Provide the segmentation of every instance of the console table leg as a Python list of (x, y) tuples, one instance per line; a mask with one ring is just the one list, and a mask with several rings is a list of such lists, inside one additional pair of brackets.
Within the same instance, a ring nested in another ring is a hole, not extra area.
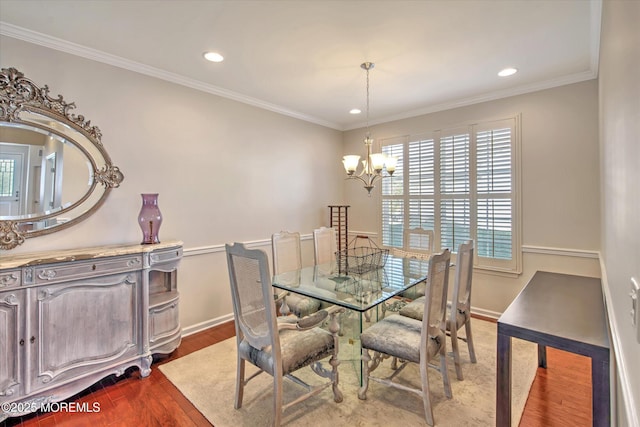
[(592, 410), (593, 420), (592, 425), (595, 427), (606, 427), (610, 426), (610, 394), (609, 359), (600, 359), (592, 358)]
[(501, 427), (510, 427), (511, 423), (511, 336), (498, 332), (497, 343), (497, 383), (496, 406), (496, 426)]
[(539, 344), (538, 345), (538, 366), (546, 369), (547, 367), (547, 363), (546, 346)]

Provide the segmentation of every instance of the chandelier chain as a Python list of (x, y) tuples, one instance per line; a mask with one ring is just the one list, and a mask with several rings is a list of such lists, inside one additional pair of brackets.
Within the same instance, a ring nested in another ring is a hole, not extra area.
[(370, 66), (367, 66), (366, 69), (366, 117), (367, 137), (371, 136), (370, 135), (369, 118), (370, 93), (369, 88), (369, 74)]

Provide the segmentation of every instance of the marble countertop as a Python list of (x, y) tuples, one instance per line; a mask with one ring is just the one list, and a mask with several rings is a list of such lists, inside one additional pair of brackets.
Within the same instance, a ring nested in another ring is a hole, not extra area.
[(54, 251), (39, 252), (7, 256), (3, 254), (0, 257), (0, 269), (8, 269), (26, 267), (30, 266), (99, 258), (103, 257), (116, 256), (149, 252), (183, 245), (182, 241), (172, 240), (155, 244), (141, 245), (143, 244), (120, 245), (112, 245)]

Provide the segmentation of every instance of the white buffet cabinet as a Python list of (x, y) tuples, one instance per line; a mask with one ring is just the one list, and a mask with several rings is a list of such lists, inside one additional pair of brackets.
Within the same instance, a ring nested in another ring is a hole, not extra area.
[(108, 375), (122, 375), (128, 367), (137, 366), (143, 378), (150, 374), (153, 353), (168, 354), (180, 345), (181, 335), (178, 309), (177, 268), (182, 256), (182, 242), (174, 241), (149, 245), (111, 246), (13, 256), (0, 255), (0, 405), (0, 420), (34, 411), (44, 404), (63, 400), (80, 392)]

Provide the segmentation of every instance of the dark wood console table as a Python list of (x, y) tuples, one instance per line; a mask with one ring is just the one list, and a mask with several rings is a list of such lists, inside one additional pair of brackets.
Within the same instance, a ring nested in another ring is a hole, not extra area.
[(610, 380), (609, 376), (610, 342), (600, 279), (594, 278), (538, 271), (498, 320), (496, 414), (496, 425), (500, 427), (511, 425), (511, 338), (514, 337), (538, 343), (538, 365), (546, 368), (546, 346), (590, 357), (592, 364), (592, 402), (593, 426), (610, 426)]

